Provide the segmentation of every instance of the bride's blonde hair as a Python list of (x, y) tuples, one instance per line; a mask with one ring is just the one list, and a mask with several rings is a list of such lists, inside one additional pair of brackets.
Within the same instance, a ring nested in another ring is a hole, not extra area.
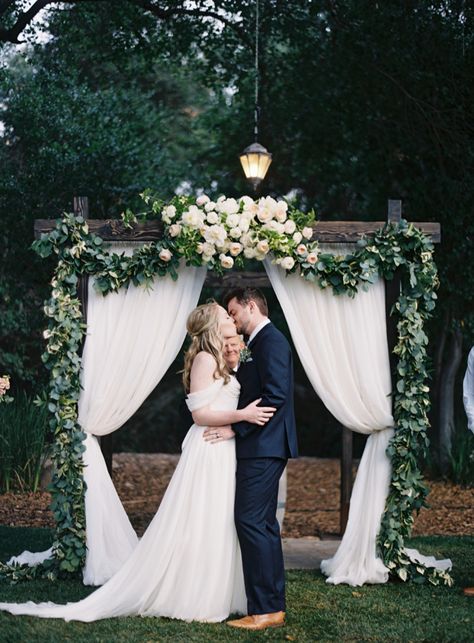
[(216, 369), (214, 372), (214, 379), (223, 378), (226, 384), (230, 379), (229, 371), (223, 356), (224, 344), (219, 324), (218, 313), (218, 304), (215, 302), (210, 302), (197, 307), (192, 311), (187, 320), (187, 331), (191, 338), (191, 344), (185, 355), (184, 361), (183, 378), (183, 383), (186, 391), (190, 391), (190, 378), (191, 370), (194, 359), (199, 352), (204, 351), (212, 355), (216, 362)]

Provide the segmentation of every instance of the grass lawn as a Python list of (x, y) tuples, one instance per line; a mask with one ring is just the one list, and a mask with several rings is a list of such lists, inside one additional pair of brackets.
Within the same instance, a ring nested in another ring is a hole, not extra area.
[[(243, 633), (230, 629), (224, 624), (188, 624), (167, 619), (141, 618), (110, 619), (89, 624), (11, 615), (0, 612), (0, 642), (7, 642), (100, 642), (223, 641), (387, 641), (474, 641), (474, 598), (463, 597), (462, 586), (474, 584), (474, 537), (421, 537), (412, 540), (410, 545), (419, 548), (422, 552), (450, 558), (454, 561), (455, 587), (450, 589), (399, 583), (358, 588), (327, 585), (321, 573), (314, 571), (287, 571), (288, 624), (285, 628), (252, 633)], [(77, 580), (53, 583), (46, 581), (27, 582), (16, 585), (0, 582), (0, 601), (18, 602), (51, 600), (60, 603), (78, 600), (92, 591)], [(26, 548), (37, 550), (48, 548), (50, 541), (50, 530), (0, 527), (0, 560)]]

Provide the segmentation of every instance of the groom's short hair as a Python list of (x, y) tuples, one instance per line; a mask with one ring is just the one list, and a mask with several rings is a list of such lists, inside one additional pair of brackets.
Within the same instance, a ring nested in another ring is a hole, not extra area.
[(263, 293), (258, 288), (247, 287), (243, 288), (241, 287), (233, 289), (226, 293), (223, 302), (225, 307), (227, 308), (229, 302), (235, 298), (240, 305), (247, 305), (252, 300), (256, 303), (262, 315), (268, 316), (268, 307), (266, 299)]

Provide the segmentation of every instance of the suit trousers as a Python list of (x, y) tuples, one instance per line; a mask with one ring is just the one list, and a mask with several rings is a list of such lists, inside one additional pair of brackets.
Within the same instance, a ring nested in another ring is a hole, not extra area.
[(267, 457), (238, 459), (237, 468), (235, 508), (235, 522), (241, 549), (245, 584), (248, 606), (248, 614), (253, 615), (285, 611), (285, 589), (284, 566), (279, 524), (276, 518), (279, 480), (287, 463), (286, 459)]

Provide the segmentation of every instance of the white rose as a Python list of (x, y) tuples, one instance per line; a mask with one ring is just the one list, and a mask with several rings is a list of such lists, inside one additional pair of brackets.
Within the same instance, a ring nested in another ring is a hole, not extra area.
[(249, 247), (254, 245), (254, 241), (253, 237), (251, 233), (245, 233), (241, 236), (240, 241), (244, 247)]
[(227, 238), (227, 234), (225, 228), (220, 225), (212, 225), (206, 229), (203, 235), (206, 241), (210, 243), (214, 243), (217, 246), (222, 246)]
[(269, 244), (267, 240), (262, 240), (257, 243), (256, 250), (259, 253), (264, 255), (268, 253), (270, 249)]
[(229, 250), (230, 254), (234, 257), (241, 253), (241, 252), (243, 248), (242, 244), (237, 242), (232, 242), (229, 246)]
[(196, 251), (198, 254), (202, 254), (203, 252), (203, 245), (205, 245), (201, 242), (199, 242), (196, 247)]
[(259, 200), (259, 204), (268, 209), (274, 213), (276, 212), (277, 206), (278, 205), (276, 200), (269, 196), (265, 197), (263, 197)]
[(204, 195), (200, 195), (196, 200), (196, 204), (199, 206), (201, 206), (209, 202), (210, 202), (210, 198), (207, 195), (203, 194)]
[(312, 227), (304, 227), (302, 231), (302, 233), (303, 237), (309, 240), (313, 235), (313, 231)]
[(285, 256), (281, 261), (280, 264), (283, 269), (287, 270), (291, 270), (294, 266), (295, 262), (293, 258), (289, 256)]
[(244, 256), (249, 259), (255, 258), (256, 253), (254, 249), (250, 247), (245, 247), (244, 250)]
[(207, 211), (205, 212), (209, 212), (215, 209), (216, 204), (212, 201), (208, 201), (204, 206), (204, 209)]
[(273, 231), (278, 231), (279, 225), (280, 225), (275, 219), (271, 220), (267, 223), (264, 224), (263, 228), (266, 229)]
[(237, 239), (241, 236), (242, 232), (243, 231), (239, 228), (241, 227), (233, 227), (229, 232), (229, 234), (232, 238)]
[(284, 201), (278, 201), (277, 204), (275, 214), (275, 218), (281, 223), (285, 222), (285, 221), (287, 217), (287, 212), (288, 204)]
[(207, 221), (211, 224), (214, 224), (218, 223), (219, 219), (219, 214), (214, 211), (212, 211), (208, 213), (206, 217)]
[(202, 262), (207, 263), (211, 262), (213, 258), (213, 255), (203, 254), (202, 257)]
[(246, 195), (244, 196), (242, 196), (239, 200), (244, 204), (244, 208), (251, 208), (254, 204), (255, 203), (253, 199), (250, 197)]
[(190, 209), (195, 206), (191, 206), (191, 207), (188, 211), (184, 212), (182, 216), (182, 220), (184, 224), (190, 227), (196, 227), (202, 223), (201, 217), (199, 215), (199, 211), (194, 210)]
[(217, 202), (218, 203), (222, 203), (226, 199), (225, 195), (222, 195), (218, 197)]
[(303, 237), (301, 233), (301, 232), (298, 231), (294, 233), (292, 238), (295, 243), (298, 244), (300, 243)]
[(167, 262), (170, 261), (172, 257), (172, 253), (167, 249), (162, 249), (159, 254), (159, 258), (163, 261)]
[(171, 237), (175, 237), (179, 235), (181, 231), (182, 228), (180, 224), (172, 224), (169, 229), (169, 233)]
[(231, 228), (236, 228), (239, 224), (240, 218), (238, 214), (229, 214), (227, 217), (226, 221), (227, 225)]
[(235, 198), (229, 198), (222, 202), (221, 209), (221, 211), (227, 213), (225, 214), (231, 215), (237, 213), (239, 209), (239, 205)]
[(210, 256), (213, 256), (215, 252), (215, 247), (212, 243), (206, 242), (202, 244), (202, 250), (203, 254)]
[(297, 254), (302, 257), (306, 256), (308, 254), (307, 247), (303, 244), (301, 244), (297, 246), (296, 251)]
[(296, 230), (296, 225), (294, 221), (290, 219), (289, 219), (285, 222), (284, 226), (284, 230), (286, 234), (293, 234)]
[(220, 259), (220, 263), (223, 268), (229, 269), (233, 267), (234, 263), (234, 262), (233, 258), (227, 255), (221, 254), (219, 258)]
[(245, 205), (244, 204), (244, 209), (242, 214), (249, 217), (250, 219), (254, 219), (257, 214), (259, 210), (259, 206), (256, 202), (252, 202)]
[(257, 213), (257, 217), (261, 223), (266, 223), (273, 219), (273, 214), (271, 210), (267, 208), (263, 207), (259, 205), (259, 207)]
[(165, 207), (163, 211), (164, 215), (171, 219), (176, 215), (176, 207), (172, 205), (169, 205)]
[(317, 262), (318, 258), (316, 253), (314, 252), (312, 252), (308, 254), (306, 258), (306, 262), (307, 262), (314, 265)]
[(249, 230), (250, 226), (250, 220), (248, 217), (244, 216), (243, 215), (240, 219), (239, 226), (242, 231), (242, 232), (246, 232)]

